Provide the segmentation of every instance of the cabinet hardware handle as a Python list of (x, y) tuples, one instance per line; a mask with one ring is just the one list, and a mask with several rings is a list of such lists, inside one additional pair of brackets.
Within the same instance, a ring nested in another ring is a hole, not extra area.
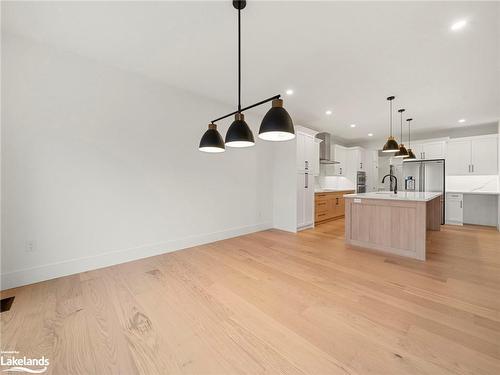
[(339, 199), (340, 198), (336, 197), (336, 205), (340, 204), (339, 203)]
[(460, 208), (464, 208), (462, 206), (462, 201), (460, 201)]
[(308, 173), (305, 173), (305, 186), (303, 187), (308, 188)]
[(472, 165), (472, 172), (474, 172), (474, 165)]
[(342, 174), (342, 167), (340, 167), (340, 174)]

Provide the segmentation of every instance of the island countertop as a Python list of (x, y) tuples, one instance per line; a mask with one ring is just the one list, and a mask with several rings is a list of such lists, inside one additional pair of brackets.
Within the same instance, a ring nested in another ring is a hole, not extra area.
[(432, 200), (442, 195), (442, 192), (413, 192), (401, 191), (396, 194), (390, 191), (382, 191), (378, 192), (362, 193), (347, 194), (343, 196), (346, 198), (352, 198), (375, 199), (388, 200), (395, 201), (393, 200), (408, 201), (414, 201), (427, 202)]

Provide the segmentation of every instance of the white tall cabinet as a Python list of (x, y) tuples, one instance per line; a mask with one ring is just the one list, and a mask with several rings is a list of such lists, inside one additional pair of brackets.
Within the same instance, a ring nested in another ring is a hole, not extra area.
[(297, 174), (296, 178), (297, 198), (297, 230), (309, 228), (314, 226), (314, 176), (319, 174), (319, 142), (316, 141), (314, 131), (302, 127), (296, 130), (296, 142), (297, 146), (296, 159), (296, 166)]

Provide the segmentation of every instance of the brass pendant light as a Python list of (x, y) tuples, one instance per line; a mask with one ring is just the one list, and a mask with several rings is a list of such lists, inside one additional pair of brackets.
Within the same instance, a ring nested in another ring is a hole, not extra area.
[(408, 142), (409, 148), (407, 149), (408, 153), (408, 158), (406, 159), (416, 159), (416, 157), (411, 148), (411, 137), (410, 124), (413, 119), (411, 118), (405, 120), (408, 122)]
[(384, 145), (382, 151), (388, 153), (398, 152), (399, 150), (399, 146), (392, 134), (392, 102), (395, 98), (395, 96), (391, 96), (387, 97), (388, 102), (389, 100), (390, 106), (390, 136), (389, 136), (387, 141)]
[(403, 111), (404, 113), (405, 109), (399, 109), (398, 111), (400, 114), (400, 128), (401, 142), (399, 145), (399, 150), (395, 155), (396, 158), (408, 158), (409, 156), (408, 152), (403, 143), (403, 121), (402, 123)]

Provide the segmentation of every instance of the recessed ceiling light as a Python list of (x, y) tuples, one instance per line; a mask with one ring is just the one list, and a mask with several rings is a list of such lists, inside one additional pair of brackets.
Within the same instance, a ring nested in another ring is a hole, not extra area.
[(373, 136), (373, 133), (368, 133), (368, 136), (371, 137)]
[(355, 128), (356, 126), (356, 124), (351, 124), (350, 126), (351, 128)]
[(332, 113), (332, 111), (330, 110), (328, 110), (324, 113), (327, 115), (331, 115)]
[(467, 120), (465, 119), (459, 119), (458, 121), (459, 123), (463, 123)]
[(295, 92), (291, 89), (287, 89), (289, 90), (286, 90), (286, 94), (289, 95), (291, 95)]
[(463, 28), (467, 25), (467, 21), (465, 20), (459, 20), (451, 25), (451, 27), (450, 27), (452, 31), (457, 31)]

